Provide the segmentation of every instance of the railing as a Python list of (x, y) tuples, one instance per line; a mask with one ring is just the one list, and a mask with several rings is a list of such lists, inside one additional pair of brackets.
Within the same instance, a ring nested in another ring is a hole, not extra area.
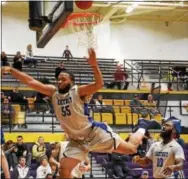
[[(130, 67), (130, 71), (129, 75), (132, 77), (131, 80), (132, 84), (134, 83), (138, 84), (136, 89), (140, 89), (140, 85), (144, 76), (155, 75), (158, 77), (154, 79), (154, 78), (151, 77), (149, 80), (144, 80), (144, 82), (153, 85), (151, 84), (158, 83), (159, 86), (163, 85), (161, 84), (166, 84), (168, 89), (173, 84), (177, 85), (176, 86), (176, 90), (179, 91), (180, 89), (183, 90), (188, 90), (188, 72), (182, 75), (180, 75), (181, 71), (176, 71), (171, 67), (175, 67), (175, 65), (181, 65), (186, 68), (188, 69), (188, 62), (184, 61), (167, 61), (158, 60), (160, 61), (150, 60), (133, 60), (130, 62), (139, 65), (141, 69), (137, 69), (135, 68), (130, 64), (126, 62), (128, 60), (124, 60), (124, 66), (128, 65)], [(148, 65), (153, 65), (150, 67), (146, 65)], [(136, 75), (137, 77), (136, 79), (135, 77)], [(135, 81), (133, 79), (134, 76)]]
[[(43, 59), (41, 60), (45, 59), (49, 59), (61, 61), (62, 60), (67, 60), (67, 58), (58, 56), (43, 56), (45, 55), (41, 56), (35, 55), (34, 58), (39, 59)], [(115, 59), (109, 58), (96, 58), (100, 61), (114, 61), (115, 63)], [(86, 59), (82, 57), (74, 57), (69, 59), (73, 59), (74, 61), (74, 59), (81, 60)], [(14, 58), (15, 55), (11, 54), (7, 54), (7, 57)]]
[[(59, 121), (57, 120), (53, 110), (50, 105), (46, 105), (46, 109), (42, 108), (43, 104), (39, 105), (41, 108), (34, 109), (32, 110), (34, 111), (28, 111), (28, 106), (22, 105), (21, 106), (20, 104), (21, 108), (20, 112), (24, 112), (24, 116), (20, 117), (19, 118), (19, 115), (17, 119), (10, 118), (8, 119), (9, 121), (5, 124), (3, 123), (4, 119), (2, 117), (2, 127), (3, 125), (5, 131), (14, 132), (20, 131), (29, 132), (33, 131), (38, 132), (42, 131), (43, 132), (53, 132), (51, 133), (58, 132), (62, 132)], [(106, 113), (111, 113), (113, 117), (113, 122), (110, 126), (123, 126), (116, 131), (120, 132), (124, 132), (128, 131), (130, 132), (133, 130), (135, 123), (134, 119), (133, 114), (136, 114), (131, 112), (125, 112), (125, 123), (120, 124), (116, 124), (116, 119), (115, 115), (117, 112), (113, 111), (115, 112), (108, 112)], [(169, 117), (173, 116), (173, 109), (177, 111), (176, 109), (178, 108), (178, 111), (181, 111), (181, 113), (179, 114), (176, 113), (178, 119), (179, 117), (180, 116), (188, 116), (188, 111), (186, 115), (185, 111), (183, 114), (182, 110), (184, 110), (182, 106), (160, 106), (158, 107), (163, 107), (168, 108), (168, 109), (164, 115), (168, 117)], [(150, 115), (148, 111), (149, 117), (148, 115), (148, 120), (153, 119), (155, 119), (155, 116)], [(129, 122), (128, 121), (128, 114), (131, 114), (131, 123)], [(155, 120), (157, 120), (160, 122), (163, 117), (162, 116)], [(114, 105), (113, 107), (118, 107), (121, 109), (122, 106), (117, 105), (117, 106)], [(26, 127), (30, 126), (30, 128), (33, 124), (35, 129), (29, 128)], [(95, 105), (90, 105), (91, 110), (92, 108), (93, 107), (98, 107)], [(20, 128), (16, 129), (14, 128), (15, 126), (19, 127), (20, 125)], [(137, 116), (137, 120), (140, 116), (141, 117), (138, 113)], [(94, 112), (92, 112), (92, 115), (94, 119)], [(103, 121), (101, 117), (101, 121), (105, 122), (105, 120), (104, 119)], [(145, 107), (144, 110), (145, 110), (149, 109)], [(111, 106), (105, 105), (107, 106), (102, 106), (104, 107)], [(101, 112), (97, 112), (95, 113), (100, 113), (101, 115)], [(128, 106), (126, 107), (130, 107), (132, 106)], [(157, 114), (160, 114), (160, 110), (159, 113)]]

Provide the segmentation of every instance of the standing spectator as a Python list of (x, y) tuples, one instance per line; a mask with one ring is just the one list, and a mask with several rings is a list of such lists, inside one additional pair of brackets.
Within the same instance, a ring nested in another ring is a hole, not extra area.
[(41, 157), (45, 156), (46, 154), (46, 147), (44, 142), (44, 138), (40, 136), (38, 139), (38, 141), (33, 145), (32, 149), (32, 153), (33, 159), (37, 161), (38, 162), (40, 162)]
[(15, 167), (13, 171), (13, 175), (15, 179), (26, 179), (30, 178), (30, 173), (29, 168), (26, 164), (26, 160), (25, 157), (21, 156), (20, 158), (19, 156), (19, 164)]
[(25, 58), (24, 63), (29, 65), (30, 68), (33, 64), (34, 68), (36, 68), (37, 62), (38, 61), (34, 58), (33, 53), (32, 46), (30, 43), (27, 47)]
[[(7, 124), (7, 122), (8, 122), (10, 128), (12, 127), (12, 123), (14, 116), (15, 112), (13, 108), (9, 102), (9, 100), (5, 98), (1, 107), (1, 112), (2, 124)], [(7, 119), (10, 121), (8, 121), (5, 120)]]
[(70, 46), (66, 45), (66, 48), (63, 53), (62, 57), (64, 57), (68, 60), (71, 58), (69, 57), (73, 58), (71, 51), (70, 52), (69, 47)]
[(137, 114), (141, 113), (142, 109), (143, 111), (143, 106), (141, 102), (139, 100), (139, 96), (136, 94), (134, 94), (133, 98), (130, 102), (131, 112), (133, 113), (137, 113)]
[(120, 65), (117, 65), (116, 70), (114, 74), (114, 81), (107, 86), (109, 88), (114, 88), (114, 86), (118, 86), (116, 87), (120, 90), (123, 83), (124, 85), (123, 89), (126, 90), (127, 90), (129, 83), (130, 82), (126, 82), (126, 81), (128, 77), (128, 75), (126, 71), (123, 71)]
[(47, 175), (52, 173), (51, 168), (46, 157), (42, 157), (40, 160), (40, 166), (38, 167), (36, 172), (37, 174), (36, 178), (45, 178)]
[(60, 62), (59, 68), (58, 66), (55, 70), (55, 79), (57, 80), (59, 75), (61, 71), (66, 71), (66, 68), (64, 68), (64, 63), (62, 62)]
[(153, 98), (152, 94), (150, 94), (148, 95), (148, 99), (144, 104), (144, 105), (147, 109), (148, 113), (152, 115), (152, 116), (158, 114), (159, 112), (157, 108), (156, 103), (153, 99)]
[(18, 70), (21, 71), (22, 71), (22, 61), (24, 60), (22, 56), (20, 51), (18, 51), (14, 57), (13, 60), (13, 67)]
[(1, 66), (10, 66), (8, 62), (8, 59), (5, 52), (3, 51), (1, 54)]
[(28, 148), (26, 144), (23, 142), (23, 138), (22, 136), (18, 136), (17, 139), (17, 141), (16, 146), (18, 150), (17, 149), (16, 156), (18, 160), (21, 156), (26, 157), (27, 166), (29, 166), (30, 168), (31, 162), (31, 153)]
[(149, 172), (145, 170), (142, 172), (141, 179), (148, 179), (149, 177)]

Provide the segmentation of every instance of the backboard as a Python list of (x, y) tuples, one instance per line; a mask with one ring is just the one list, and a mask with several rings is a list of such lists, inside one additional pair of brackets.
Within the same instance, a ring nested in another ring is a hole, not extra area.
[[(45, 46), (50, 40), (58, 31), (62, 26), (65, 22), (68, 17), (73, 11), (73, 1), (48, 1), (50, 0), (45, 1), (41, 1), (35, 2), (37, 1), (30, 0), (29, 3), (29, 14), (30, 20), (29, 18), (30, 23), (29, 25), (31, 30), (35, 30), (36, 32), (37, 48), (44, 48)], [(32, 28), (31, 21), (38, 21), (36, 20), (40, 21), (39, 26), (38, 28)]]

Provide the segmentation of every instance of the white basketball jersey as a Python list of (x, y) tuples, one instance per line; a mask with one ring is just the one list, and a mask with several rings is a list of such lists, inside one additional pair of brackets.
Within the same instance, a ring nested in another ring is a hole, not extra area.
[(70, 138), (75, 139), (83, 139), (88, 136), (88, 134), (91, 130), (92, 123), (89, 121), (88, 116), (83, 113), (85, 113), (84, 106), (84, 101), (81, 100), (79, 95), (78, 92), (78, 86), (76, 85), (71, 88), (69, 92), (65, 94), (61, 94), (56, 91), (54, 93), (52, 97), (52, 102), (57, 119), (60, 121), (60, 125), (69, 136)]
[(154, 143), (150, 148), (146, 155), (146, 156), (152, 160), (153, 164), (153, 177), (156, 178), (161, 178), (172, 177), (172, 179), (174, 174), (173, 174), (170, 176), (165, 176), (163, 173), (163, 169), (164, 171), (165, 167), (170, 166), (175, 164), (175, 160), (179, 158), (185, 160), (184, 152), (181, 146), (174, 140), (171, 141), (171, 142), (165, 145), (164, 145), (162, 141)]

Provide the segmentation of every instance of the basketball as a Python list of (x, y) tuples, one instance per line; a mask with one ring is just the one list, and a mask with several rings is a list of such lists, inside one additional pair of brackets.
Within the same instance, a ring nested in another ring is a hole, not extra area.
[(76, 6), (81, 9), (84, 10), (91, 8), (93, 2), (91, 1), (75, 1)]

